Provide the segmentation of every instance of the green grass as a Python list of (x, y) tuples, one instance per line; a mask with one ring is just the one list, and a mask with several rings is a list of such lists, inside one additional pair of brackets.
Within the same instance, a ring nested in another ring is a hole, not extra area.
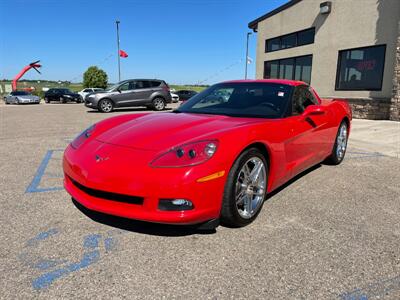
[(203, 86), (199, 86), (185, 85), (176, 85), (170, 84), (172, 85), (169, 85), (171, 89), (180, 90), (193, 90), (197, 92), (199, 92), (203, 91), (203, 90), (208, 87)]

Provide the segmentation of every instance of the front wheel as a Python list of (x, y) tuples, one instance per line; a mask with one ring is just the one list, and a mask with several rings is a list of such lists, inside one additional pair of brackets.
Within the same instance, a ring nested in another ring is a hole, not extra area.
[(348, 127), (346, 122), (342, 121), (338, 129), (338, 130), (332, 152), (328, 159), (328, 162), (334, 165), (338, 165), (339, 164), (343, 161), (346, 151), (347, 147), (348, 133)]
[(113, 109), (113, 102), (111, 100), (107, 99), (104, 99), (99, 102), (98, 107), (99, 111), (103, 112), (104, 113), (110, 113)]
[(235, 162), (228, 176), (223, 198), (221, 213), (221, 222), (225, 225), (233, 227), (242, 227), (254, 221), (261, 210), (266, 195), (268, 174), (268, 167), (264, 155), (256, 148), (250, 148), (242, 153)]
[(155, 98), (152, 102), (154, 110), (159, 111), (161, 111), (165, 109), (166, 105), (165, 100), (162, 98), (159, 97)]
[(45, 103), (50, 103), (50, 102), (49, 98), (45, 97), (44, 99)]

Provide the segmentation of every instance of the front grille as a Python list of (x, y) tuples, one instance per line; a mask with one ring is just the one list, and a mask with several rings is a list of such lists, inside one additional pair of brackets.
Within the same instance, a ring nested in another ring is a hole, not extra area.
[(144, 198), (142, 197), (127, 195), (108, 192), (89, 188), (77, 182), (70, 177), (68, 177), (73, 184), (74, 185), (80, 190), (91, 196), (98, 198), (106, 199), (107, 200), (132, 204), (142, 205), (144, 201)]

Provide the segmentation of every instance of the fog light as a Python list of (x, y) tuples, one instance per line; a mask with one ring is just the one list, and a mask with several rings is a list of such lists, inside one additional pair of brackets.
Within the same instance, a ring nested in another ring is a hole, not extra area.
[(161, 199), (160, 198), (158, 207), (160, 210), (169, 211), (176, 211), (191, 210), (195, 207), (194, 206), (191, 201), (184, 199)]

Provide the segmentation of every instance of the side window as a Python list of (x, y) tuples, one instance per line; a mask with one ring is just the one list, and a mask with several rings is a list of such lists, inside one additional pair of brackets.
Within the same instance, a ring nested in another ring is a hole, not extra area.
[(151, 84), (152, 87), (159, 87), (161, 84), (161, 82), (159, 81), (152, 81)]
[(83, 92), (91, 92), (91, 90), (90, 89), (87, 89), (83, 90)]
[(127, 82), (123, 84), (119, 87), (120, 92), (121, 91), (125, 91), (130, 90), (130, 88), (131, 82)]
[(152, 86), (151, 82), (149, 81), (143, 81), (143, 88), (151, 88)]
[(136, 81), (132, 82), (131, 90), (132, 89), (143, 89), (144, 87), (144, 82), (142, 81)]
[(295, 91), (293, 96), (292, 111), (292, 115), (299, 115), (303, 113), (306, 108), (310, 105), (314, 105), (318, 104), (318, 102), (314, 95), (312, 94), (307, 86), (298, 86)]

